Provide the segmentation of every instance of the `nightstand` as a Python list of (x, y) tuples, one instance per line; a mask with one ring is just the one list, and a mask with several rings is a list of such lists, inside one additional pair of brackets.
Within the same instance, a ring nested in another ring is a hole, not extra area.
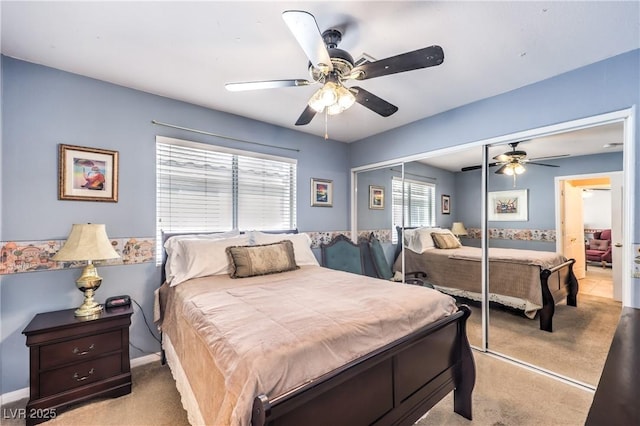
[(26, 343), (30, 351), (30, 398), (26, 408), (27, 425), (36, 424), (53, 418), (59, 413), (70, 406), (97, 397), (117, 397), (131, 392), (131, 379), (129, 353), (129, 328), (133, 311), (131, 307), (124, 307), (102, 312), (94, 318), (89, 319), (74, 316), (74, 309), (37, 314), (22, 332), (26, 335)]

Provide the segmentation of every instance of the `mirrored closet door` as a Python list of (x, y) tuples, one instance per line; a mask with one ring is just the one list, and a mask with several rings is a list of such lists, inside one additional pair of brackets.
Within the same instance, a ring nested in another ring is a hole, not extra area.
[[(562, 238), (562, 224), (568, 216), (560, 219), (559, 214), (575, 214), (576, 199), (562, 207), (559, 195), (570, 184), (581, 194), (596, 191), (600, 197), (608, 188), (600, 182), (607, 171), (623, 171), (623, 147), (575, 158), (575, 151), (591, 139), (623, 142), (623, 122), (618, 122), (564, 133), (470, 148), (441, 155), (425, 154), (424, 158), (357, 173), (356, 228), (360, 236), (374, 231), (384, 242), (386, 253), (395, 271), (410, 272), (421, 270), (427, 273), (427, 283), (471, 306), (472, 314), (468, 322), (468, 335), (472, 346), (533, 366), (589, 387), (597, 385), (622, 305), (613, 294), (605, 298), (591, 289), (599, 278), (606, 275), (612, 287), (615, 275), (612, 266), (579, 261), (573, 267), (580, 289), (573, 307), (573, 295), (557, 292), (567, 276), (568, 266), (549, 276), (544, 287), (541, 271), (560, 262), (544, 256), (573, 257)], [(437, 248), (431, 234), (441, 230), (451, 232), (458, 242), (453, 248)], [(581, 255), (590, 230), (588, 220), (583, 218), (585, 235), (574, 238)], [(486, 268), (488, 306), (484, 317), (482, 301), (482, 275)], [(457, 259), (455, 267), (438, 257), (438, 253)], [(482, 256), (484, 246), (493, 260), (488, 263)], [(602, 208), (608, 211), (615, 203), (608, 200)], [(400, 238), (395, 227), (405, 228)], [(515, 260), (515, 252), (528, 258)], [(550, 326), (552, 331), (540, 330)], [(483, 219), (483, 202), (486, 210)]]

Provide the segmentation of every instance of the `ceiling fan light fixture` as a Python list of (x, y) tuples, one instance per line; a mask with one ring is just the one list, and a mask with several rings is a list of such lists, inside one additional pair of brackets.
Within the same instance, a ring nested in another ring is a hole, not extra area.
[(338, 93), (337, 91), (338, 87), (335, 83), (331, 82), (327, 82), (321, 90), (321, 97), (323, 104), (327, 107), (337, 102), (338, 98)]
[(338, 86), (338, 99), (337, 104), (344, 110), (348, 109), (355, 103), (356, 99), (354, 94), (344, 86)]
[(525, 172), (526, 170), (526, 169), (522, 164), (518, 163), (513, 166), (513, 170), (515, 173), (515, 174), (519, 175)]
[(344, 108), (341, 108), (339, 104), (337, 103), (336, 103), (328, 107), (327, 108), (327, 114), (330, 115), (336, 115), (344, 111)]
[(323, 111), (326, 107), (328, 115), (333, 115), (338, 114), (349, 108), (355, 103), (356, 99), (353, 93), (341, 84), (330, 81), (328, 82), (312, 96), (308, 103), (309, 106), (319, 113)]
[(325, 106), (325, 104), (323, 98), (323, 88), (322, 88), (318, 90), (317, 90), (308, 102), (308, 105), (318, 113), (320, 113), (324, 110)]

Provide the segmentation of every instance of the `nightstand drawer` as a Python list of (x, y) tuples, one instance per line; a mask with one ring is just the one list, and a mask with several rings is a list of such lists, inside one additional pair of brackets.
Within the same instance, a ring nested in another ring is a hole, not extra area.
[(43, 345), (40, 350), (40, 367), (42, 370), (57, 366), (75, 362), (80, 362), (85, 360), (92, 359), (100, 355), (121, 349), (122, 334), (120, 330), (110, 332), (71, 340), (64, 342), (48, 345)]
[(41, 373), (40, 378), (40, 387), (41, 397), (52, 395), (68, 390), (95, 382), (115, 376), (122, 373), (122, 353), (116, 353), (111, 355), (100, 358), (79, 363), (54, 370)]

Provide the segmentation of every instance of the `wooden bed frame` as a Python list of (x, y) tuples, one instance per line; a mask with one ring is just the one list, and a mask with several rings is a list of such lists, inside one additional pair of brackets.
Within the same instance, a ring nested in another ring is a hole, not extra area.
[[(573, 271), (573, 266), (576, 259), (570, 259), (565, 262), (550, 269), (541, 269), (540, 274), (540, 287), (542, 295), (543, 306), (539, 311), (540, 330), (551, 332), (553, 331), (553, 318), (556, 303), (549, 288), (549, 280), (556, 272), (559, 280), (564, 273), (566, 277), (564, 285), (567, 287), (567, 305), (577, 307), (578, 281)], [(394, 261), (400, 254), (402, 250), (402, 244), (399, 243), (403, 241), (402, 228), (396, 227), (398, 238), (398, 243), (395, 250)], [(403, 229), (416, 229), (407, 227)], [(562, 270), (567, 269), (566, 273)], [(426, 279), (428, 282), (428, 275)]]
[[(264, 393), (254, 398), (251, 425), (361, 425), (412, 425), (450, 392), (454, 390), (454, 411), (467, 419), (472, 420), (472, 393), (475, 383), (475, 365), (466, 332), (466, 322), (472, 311), (465, 305), (460, 305), (456, 313), (420, 329), (320, 377), (271, 400)], [(179, 234), (163, 235), (163, 243), (168, 237)], [(165, 360), (163, 348), (162, 361), (164, 365)], [(164, 272), (165, 255), (162, 267)]]
[(253, 403), (252, 425), (380, 425), (412, 425), (452, 390), (454, 391), (454, 411), (467, 419), (472, 420), (472, 392), (475, 382), (475, 366), (466, 334), (466, 321), (472, 311), (463, 304), (455, 314), (423, 328), (294, 390), (271, 400), (264, 395), (258, 395)]

